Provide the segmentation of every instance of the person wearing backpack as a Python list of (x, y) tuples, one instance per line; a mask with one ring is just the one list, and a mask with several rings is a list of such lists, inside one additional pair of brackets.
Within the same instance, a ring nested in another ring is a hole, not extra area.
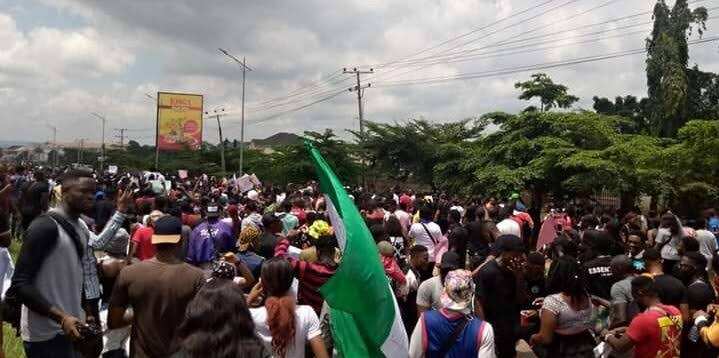
[(92, 207), (96, 186), (95, 180), (87, 173), (80, 171), (70, 171), (63, 176), (63, 193), (61, 205), (33, 221), (26, 232), (8, 296), (13, 297), (22, 305), (20, 317), (20, 331), (27, 357), (79, 357), (75, 344), (84, 341), (91, 347), (90, 337), (95, 336), (86, 321), (86, 310), (92, 311), (87, 304), (86, 298), (93, 283), (98, 278), (85, 268), (94, 257), (89, 257), (91, 250), (105, 245), (115, 236), (113, 230), (117, 230), (129, 203), (129, 195), (122, 193), (117, 212), (101, 235), (95, 236), (80, 219), (80, 215)]
[(495, 358), (494, 333), (492, 325), (474, 315), (472, 311), (475, 289), (471, 272), (462, 269), (448, 272), (445, 282), (445, 288), (440, 300), (442, 308), (423, 312), (411, 336), (409, 348), (409, 357), (473, 357), (490, 358)]
[(443, 235), (442, 231), (439, 225), (432, 221), (434, 210), (428, 205), (421, 208), (419, 212), (420, 222), (414, 224), (410, 227), (409, 234), (410, 239), (414, 241), (414, 244), (422, 245), (427, 247), (430, 259), (433, 264), (436, 260), (436, 255), (435, 250)]

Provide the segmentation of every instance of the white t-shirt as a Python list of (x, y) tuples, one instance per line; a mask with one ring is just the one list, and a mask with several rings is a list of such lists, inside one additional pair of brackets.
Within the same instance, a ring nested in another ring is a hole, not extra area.
[(714, 253), (716, 253), (717, 249), (717, 245), (716, 238), (713, 233), (707, 230), (699, 229), (701, 230), (696, 230), (696, 238), (700, 245), (700, 253), (706, 257), (708, 262), (707, 265), (707, 270), (711, 270), (711, 264)]
[(409, 237), (415, 239), (415, 244), (427, 247), (430, 261), (434, 262), (435, 241), (437, 244), (443, 237), (440, 226), (433, 222), (428, 223), (416, 223), (411, 226), (409, 233)]
[[(295, 336), (294, 341), (287, 351), (285, 358), (305, 358), (305, 346), (307, 342), (321, 334), (320, 323), (318, 316), (314, 311), (311, 306), (303, 305), (297, 305), (295, 313)], [(250, 312), (256, 327), (256, 333), (270, 353), (272, 349), (271, 343), (272, 337), (267, 322), (267, 311), (264, 306), (257, 308), (251, 308)]]
[(501, 235), (514, 235), (521, 238), (521, 228), (519, 224), (514, 220), (507, 218), (498, 223), (496, 226)]
[(441, 304), (440, 299), (444, 288), (443, 287), (441, 279), (441, 276), (434, 276), (420, 284), (417, 293), (416, 304), (419, 306), (429, 307), (431, 309), (437, 309), (441, 308)]

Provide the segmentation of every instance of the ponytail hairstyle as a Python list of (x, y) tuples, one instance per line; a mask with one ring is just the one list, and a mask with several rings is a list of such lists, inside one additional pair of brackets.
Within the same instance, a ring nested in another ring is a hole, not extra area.
[(285, 357), (288, 348), (294, 340), (296, 327), (295, 326), (295, 299), (292, 295), (288, 295), (294, 276), (293, 270), (288, 261), (282, 258), (273, 258), (264, 262), (261, 273), (262, 284), (267, 297), (265, 303), (265, 307), (267, 311), (267, 322), (272, 338), (271, 346), (274, 354), (280, 357)]

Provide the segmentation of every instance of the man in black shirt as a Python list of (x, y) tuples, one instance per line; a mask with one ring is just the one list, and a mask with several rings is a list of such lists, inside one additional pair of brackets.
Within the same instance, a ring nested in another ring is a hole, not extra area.
[(38, 216), (47, 210), (49, 201), (50, 188), (43, 171), (39, 170), (34, 173), (35, 182), (26, 182), (22, 188), (19, 206), (22, 217), (21, 223), (23, 230), (27, 230), (31, 222)]
[(265, 214), (262, 218), (262, 223), (264, 231), (259, 240), (259, 245), (257, 252), (259, 255), (267, 259), (274, 257), (274, 252), (276, 244), (279, 242), (278, 233), (282, 233), (282, 223), (279, 217), (278, 217), (273, 214)]
[(596, 256), (583, 264), (587, 274), (587, 288), (590, 294), (597, 296), (606, 300), (611, 300), (610, 290), (614, 281), (610, 265), (612, 258), (609, 254), (612, 246), (612, 240), (606, 231), (588, 230), (584, 232), (582, 239), (586, 245), (592, 248), (592, 253)]
[(521, 238), (514, 235), (502, 235), (495, 241), (495, 250), (498, 255), (497, 259), (489, 261), (480, 271), (478, 276), (475, 280), (476, 284), (476, 297), (479, 303), (477, 308), (483, 319), (493, 325), (495, 336), (495, 348), (498, 358), (514, 357), (516, 353), (516, 345), (520, 332), (520, 312), (523, 299), (520, 296), (522, 290), (518, 289), (519, 276), (525, 265), (522, 258), (524, 250)]
[[(687, 298), (689, 313), (693, 318), (696, 312), (705, 310), (708, 305), (714, 303), (716, 298), (713, 288), (707, 281), (707, 272), (706, 274), (707, 261), (705, 257), (698, 252), (688, 252), (683, 255), (678, 265), (675, 267), (677, 276), (687, 287)], [(684, 334), (681, 345), (682, 351), (682, 356), (691, 357), (702, 357), (717, 356), (716, 351), (711, 349), (701, 341), (694, 342), (688, 338), (688, 334)], [(692, 329), (692, 324), (687, 324), (684, 328), (684, 332), (688, 332)]]
[(659, 251), (654, 248), (647, 248), (644, 253), (644, 257), (647, 273), (654, 278), (655, 286), (658, 292), (659, 298), (661, 303), (667, 305), (671, 305), (679, 308), (685, 321), (690, 318), (688, 309), (687, 292), (686, 288), (682, 282), (673, 276), (664, 273), (662, 261)]

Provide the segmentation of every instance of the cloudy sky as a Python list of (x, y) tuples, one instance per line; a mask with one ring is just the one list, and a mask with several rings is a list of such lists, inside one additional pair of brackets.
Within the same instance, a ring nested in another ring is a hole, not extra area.
[[(216, 50), (221, 46), (240, 58), (245, 56), (251, 69), (247, 82), (246, 137), (263, 138), (280, 131), (298, 132), (331, 128), (344, 135), (346, 129), (357, 129), (357, 94), (342, 91), (353, 85), (353, 77), (339, 73), (343, 67), (374, 68), (376, 73), (362, 76), (372, 87), (365, 90), (365, 119), (387, 122), (423, 117), (433, 121), (457, 120), (496, 110), (517, 111), (529, 105), (519, 100), (512, 83), (525, 79), (533, 72), (531, 66), (640, 49), (649, 30), (650, 12), (655, 0), (350, 0), (338, 1), (136, 0), (114, 1), (76, 0), (0, 0), (0, 103), (2, 107), (0, 140), (48, 140), (53, 135), (48, 126), (58, 126), (58, 141), (100, 140), (100, 122), (88, 113), (103, 113), (108, 119), (107, 139), (112, 136), (111, 128), (129, 128), (128, 137), (146, 143), (154, 142), (155, 106), (146, 93), (172, 91), (204, 94), (206, 110), (224, 106), (229, 114), (222, 119), (226, 138), (239, 138), (241, 68)], [(643, 54), (602, 61), (544, 69), (555, 81), (566, 84), (581, 100), (575, 107), (591, 108), (591, 96), (642, 95), (646, 92)], [(705, 70), (719, 72), (718, 44), (714, 42), (691, 47), (691, 60)], [(443, 79), (469, 73), (479, 74), (478, 78), (426, 83), (419, 80), (431, 78)], [(205, 140), (217, 141), (215, 120), (205, 122)], [(705, 39), (719, 34), (719, 20), (710, 20)], [(694, 1), (709, 8), (719, 7), (719, 0)], [(529, 65), (529, 71), (515, 72)]]

